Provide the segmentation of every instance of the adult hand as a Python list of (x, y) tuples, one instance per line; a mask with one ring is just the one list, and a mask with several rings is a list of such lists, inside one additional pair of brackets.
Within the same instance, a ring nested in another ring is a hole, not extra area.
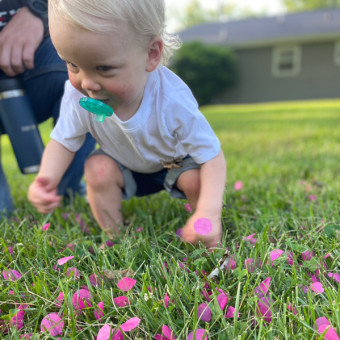
[(34, 65), (34, 55), (36, 51), (43, 39), (44, 31), (43, 23), (41, 19), (31, 13), (27, 7), (24, 7), (16, 13), (9, 22), (2, 30), (0, 33), (0, 67), (5, 74), (11, 77), (13, 77), (25, 71), (25, 69), (33, 69)]

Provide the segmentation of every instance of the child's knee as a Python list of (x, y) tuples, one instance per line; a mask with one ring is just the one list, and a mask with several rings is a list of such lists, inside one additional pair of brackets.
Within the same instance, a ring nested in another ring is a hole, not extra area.
[(92, 187), (97, 188), (107, 187), (114, 183), (118, 181), (122, 181), (122, 175), (117, 164), (113, 160), (106, 156), (102, 155), (96, 155), (91, 157), (86, 161), (84, 173), (85, 173), (86, 181), (87, 185)]

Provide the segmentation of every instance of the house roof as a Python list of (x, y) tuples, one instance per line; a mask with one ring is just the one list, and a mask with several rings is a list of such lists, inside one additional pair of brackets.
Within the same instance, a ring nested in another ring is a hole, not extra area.
[(285, 42), (324, 40), (331, 38), (338, 38), (340, 41), (340, 9), (334, 8), (322, 10), (279, 15), (270, 17), (252, 18), (222, 22), (200, 24), (182, 31), (179, 35), (183, 42), (195, 40), (200, 40), (205, 43), (226, 45), (235, 48), (239, 47), (260, 46), (270, 45), (274, 43)]

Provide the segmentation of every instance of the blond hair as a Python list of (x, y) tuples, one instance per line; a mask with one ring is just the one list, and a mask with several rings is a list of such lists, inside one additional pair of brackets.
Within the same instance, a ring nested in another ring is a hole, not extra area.
[(137, 41), (148, 42), (155, 37), (160, 37), (163, 42), (163, 50), (161, 63), (165, 65), (174, 51), (180, 47), (180, 41), (178, 36), (174, 34), (169, 34), (165, 29), (165, 5), (164, 0), (48, 0), (49, 12), (66, 21), (93, 32), (102, 33), (110, 30), (117, 31), (124, 25), (135, 32)]

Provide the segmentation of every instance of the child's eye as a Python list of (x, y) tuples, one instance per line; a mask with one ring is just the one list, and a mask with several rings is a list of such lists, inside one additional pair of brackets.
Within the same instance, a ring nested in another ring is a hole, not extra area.
[(109, 66), (98, 66), (97, 69), (99, 71), (106, 72), (111, 70), (113, 68)]
[(73, 69), (73, 70), (78, 68), (77, 65), (74, 64), (70, 62), (66, 61), (66, 62), (68, 68)]

